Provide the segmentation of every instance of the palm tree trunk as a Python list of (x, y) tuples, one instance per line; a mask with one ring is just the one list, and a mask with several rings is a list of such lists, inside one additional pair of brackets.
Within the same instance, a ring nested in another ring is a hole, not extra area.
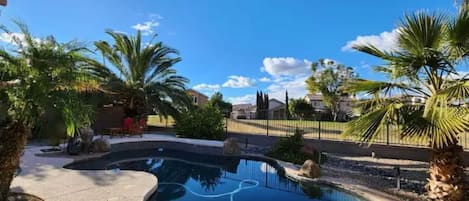
[(429, 177), (426, 187), (427, 192), (430, 199), (436, 201), (461, 201), (468, 200), (466, 196), (468, 190), (465, 181), (465, 177), (462, 162), (461, 154), (463, 150), (461, 146), (456, 145), (452, 145), (445, 148), (433, 150), (432, 157), (430, 162)]
[(8, 192), (9, 194), (10, 185), (12, 181), (20, 162), (20, 157), (23, 151), (26, 141), (27, 136), (25, 133), (26, 130), (22, 124), (14, 123), (4, 128), (0, 128), (0, 200), (7, 200)]

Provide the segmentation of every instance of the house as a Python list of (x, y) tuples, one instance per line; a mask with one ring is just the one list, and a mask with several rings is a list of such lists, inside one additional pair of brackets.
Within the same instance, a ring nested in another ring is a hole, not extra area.
[[(326, 106), (323, 100), (323, 98), (321, 94), (309, 94), (305, 96), (305, 100), (313, 107), (315, 112), (324, 113), (324, 112), (328, 112), (329, 110)], [(353, 112), (353, 102), (357, 99), (353, 96), (343, 96), (340, 100), (339, 109), (339, 113), (346, 114), (352, 114)]]
[(268, 118), (271, 119), (286, 119), (286, 105), (282, 102), (276, 99), (270, 99), (269, 102), (269, 107)]
[[(256, 105), (248, 104), (236, 104), (238, 105), (233, 105), (233, 109), (231, 114), (231, 118), (238, 119), (256, 119), (256, 115), (257, 109)], [(276, 99), (270, 99), (269, 102), (268, 118), (271, 119), (286, 119), (286, 107), (284, 103)]]
[(192, 89), (188, 89), (186, 92), (192, 97), (192, 103), (195, 105), (201, 106), (205, 105), (208, 101), (208, 96), (205, 95), (197, 91)]
[(251, 104), (238, 104), (233, 106), (231, 114), (231, 118), (236, 119), (255, 119), (256, 117), (256, 106)]

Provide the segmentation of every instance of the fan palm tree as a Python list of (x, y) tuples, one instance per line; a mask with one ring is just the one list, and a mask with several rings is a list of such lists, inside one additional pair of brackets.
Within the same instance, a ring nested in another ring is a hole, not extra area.
[[(20, 156), (24, 148), (28, 134), (32, 128), (40, 127), (41, 119), (48, 113), (56, 113), (57, 120), (63, 124), (68, 135), (74, 135), (75, 128), (91, 124), (93, 112), (92, 106), (85, 104), (80, 96), (84, 93), (95, 92), (101, 90), (99, 78), (90, 73), (97, 62), (86, 57), (86, 48), (74, 41), (67, 43), (59, 43), (52, 36), (41, 39), (33, 38), (26, 26), (16, 22), (21, 32), (17, 36), (13, 35), (14, 51), (0, 50), (0, 200), (5, 200), (14, 174), (19, 165)], [(9, 34), (8, 29), (3, 29)]]
[[(464, 174), (461, 158), (462, 146), (458, 145), (458, 140), (469, 127), (469, 110), (467, 106), (469, 95), (469, 80), (458, 74), (455, 66), (464, 65), (464, 61), (469, 54), (469, 14), (464, 7), (457, 16), (453, 18), (437, 13), (420, 12), (405, 16), (398, 29), (397, 48), (390, 51), (383, 51), (370, 44), (362, 45), (355, 45), (355, 49), (382, 59), (386, 64), (375, 68), (378, 72), (383, 72), (389, 77), (389, 81), (376, 81), (357, 79), (348, 84), (347, 91), (354, 93), (369, 93), (373, 98), (361, 101), (356, 104), (365, 110), (365, 114), (347, 124), (344, 136), (352, 135), (358, 137), (362, 142), (372, 143), (378, 134), (389, 124), (400, 125), (399, 134), (401, 138), (427, 143), (432, 151), (432, 157), (430, 163), (428, 182), (426, 188), (429, 199), (441, 201), (458, 201), (469, 200), (467, 196), (468, 189)], [(423, 101), (417, 103), (410, 100), (416, 97)]]
[(109, 86), (112, 91), (116, 93), (119, 100), (124, 102), (126, 109), (127, 116), (145, 116), (150, 111), (166, 117), (169, 115), (177, 116), (178, 112), (178, 106), (183, 106), (188, 104), (189, 100), (185, 90), (185, 84), (189, 81), (181, 76), (177, 75), (173, 65), (182, 60), (178, 57), (171, 57), (178, 53), (176, 50), (166, 46), (161, 42), (152, 42), (156, 38), (156, 34), (149, 43), (143, 45), (141, 34), (139, 30), (136, 36), (128, 36), (122, 33), (110, 31), (105, 31), (114, 39), (114, 44), (112, 45), (105, 41), (98, 41), (94, 44), (102, 54), (104, 58), (112, 64), (119, 74), (119, 76), (112, 72), (109, 67), (106, 77), (110, 79)]

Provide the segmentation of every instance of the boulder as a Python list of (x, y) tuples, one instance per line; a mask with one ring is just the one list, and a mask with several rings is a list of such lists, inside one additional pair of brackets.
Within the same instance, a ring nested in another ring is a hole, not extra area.
[(109, 152), (111, 150), (111, 146), (109, 142), (110, 141), (108, 141), (104, 139), (98, 138), (92, 142), (92, 150), (94, 153), (105, 152)]
[(223, 152), (223, 154), (228, 155), (239, 155), (241, 152), (241, 150), (236, 138), (229, 138), (224, 141)]
[(304, 176), (310, 178), (318, 178), (320, 175), (320, 169), (319, 165), (314, 162), (315, 161), (310, 160), (306, 160), (299, 171), (299, 175), (302, 176)]
[(91, 147), (93, 140), (94, 136), (94, 132), (92, 128), (90, 127), (84, 127), (79, 129), (81, 135), (82, 143), (82, 151), (86, 153), (90, 152), (91, 151)]

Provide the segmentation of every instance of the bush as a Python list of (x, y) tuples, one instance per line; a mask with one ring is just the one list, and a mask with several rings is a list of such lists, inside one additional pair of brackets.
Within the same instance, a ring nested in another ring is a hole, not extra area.
[(176, 134), (184, 137), (193, 138), (203, 139), (220, 140), (224, 138), (224, 118), (221, 112), (215, 107), (210, 105), (207, 105), (203, 107), (198, 107), (181, 113), (181, 115), (177, 118), (175, 123), (174, 130)]
[[(303, 136), (303, 132), (297, 128), (295, 131), (294, 135), (286, 137), (281, 137), (279, 140), (266, 155), (283, 161), (291, 162), (297, 164), (303, 164), (304, 161), (310, 159), (318, 163), (320, 153), (316, 151), (313, 151), (313, 154), (306, 153), (302, 150), (305, 145)], [(324, 162), (324, 156), (322, 156), (321, 163)]]

